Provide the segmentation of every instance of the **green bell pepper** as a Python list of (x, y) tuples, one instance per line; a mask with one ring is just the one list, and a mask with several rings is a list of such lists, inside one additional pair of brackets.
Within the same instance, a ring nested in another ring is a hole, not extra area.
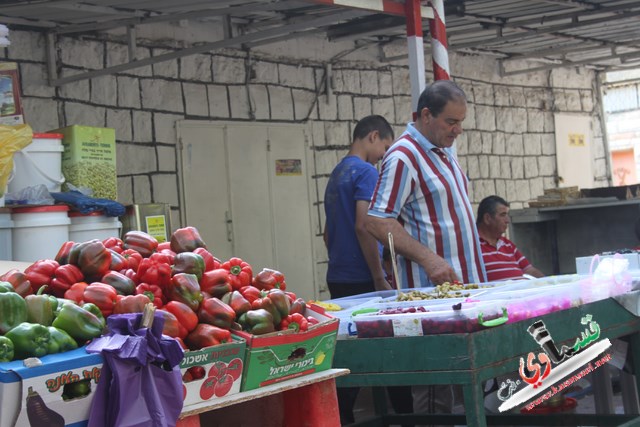
[(69, 351), (77, 348), (78, 346), (76, 342), (68, 333), (61, 329), (57, 328), (53, 326), (49, 326), (48, 329), (50, 333), (50, 338), (48, 348), (48, 354), (52, 354)]
[(14, 356), (14, 346), (12, 341), (8, 338), (4, 336), (0, 336), (0, 362), (7, 362), (12, 360)]
[(27, 321), (31, 323), (37, 323), (46, 326), (48, 326), (52, 324), (54, 318), (54, 314), (57, 307), (57, 301), (55, 297), (48, 295), (44, 295), (43, 292), (47, 286), (43, 285), (35, 295), (29, 295), (24, 298), (27, 308)]
[(205, 268), (204, 259), (198, 254), (191, 252), (180, 252), (174, 258), (174, 263), (172, 267), (172, 275), (182, 273), (195, 274), (199, 282), (203, 275)]
[(275, 330), (274, 322), (271, 313), (264, 309), (254, 309), (256, 310), (251, 310), (243, 314), (238, 320), (244, 331), (255, 335), (259, 335), (274, 332)]
[(25, 300), (18, 294), (14, 292), (4, 292), (0, 294), (0, 335), (5, 334), (14, 327), (27, 320), (27, 309)]
[(9, 292), (11, 293), (15, 293), (15, 290), (13, 286), (9, 282), (1, 281), (0, 284), (0, 293), (5, 293)]
[(98, 308), (93, 304), (86, 304), (81, 307), (73, 304), (64, 304), (52, 325), (57, 328), (64, 330), (79, 343), (83, 343), (86, 341), (101, 335), (104, 327), (104, 320)]
[(42, 325), (25, 322), (23, 322), (6, 333), (6, 337), (10, 339), (14, 345), (15, 359), (24, 359), (30, 357), (41, 357), (47, 354), (50, 337), (50, 333), (47, 327)]

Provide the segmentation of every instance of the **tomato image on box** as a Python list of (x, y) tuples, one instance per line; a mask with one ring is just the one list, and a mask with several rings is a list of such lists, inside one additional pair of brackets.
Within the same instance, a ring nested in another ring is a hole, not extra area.
[(233, 336), (233, 341), (194, 351), (187, 351), (180, 365), (183, 381), (183, 400), (184, 410), (190, 410), (195, 409), (199, 406), (205, 406), (215, 399), (234, 394), (240, 392), (244, 364), (246, 344), (244, 340)]

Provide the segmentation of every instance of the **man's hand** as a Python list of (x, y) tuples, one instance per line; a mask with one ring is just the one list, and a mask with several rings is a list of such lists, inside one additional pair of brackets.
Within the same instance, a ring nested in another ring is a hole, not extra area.
[(459, 279), (455, 272), (447, 262), (442, 258), (434, 254), (430, 259), (428, 264), (423, 266), (428, 274), (429, 278), (434, 285), (439, 285), (445, 282), (453, 283), (455, 281), (459, 281)]
[(374, 287), (376, 291), (392, 290), (393, 289), (389, 282), (385, 279), (377, 279), (379, 280), (374, 279)]

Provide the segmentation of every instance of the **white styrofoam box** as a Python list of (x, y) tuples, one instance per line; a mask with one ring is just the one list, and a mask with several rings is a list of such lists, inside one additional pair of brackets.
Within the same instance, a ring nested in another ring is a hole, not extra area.
[(598, 256), (597, 257), (601, 260), (608, 258), (612, 258), (615, 256), (623, 257), (624, 259), (628, 260), (629, 264), (629, 270), (635, 270), (640, 269), (640, 254), (636, 253), (630, 253), (626, 254), (604, 255), (595, 255), (583, 257), (576, 257), (576, 266), (577, 274), (592, 274), (591, 268), (592, 262), (593, 262), (593, 270), (595, 271), (598, 261), (594, 261), (594, 257)]

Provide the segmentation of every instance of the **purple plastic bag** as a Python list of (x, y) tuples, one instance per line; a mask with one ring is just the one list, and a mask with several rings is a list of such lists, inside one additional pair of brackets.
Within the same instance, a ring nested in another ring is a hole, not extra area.
[(96, 339), (86, 347), (88, 352), (101, 352), (104, 358), (104, 362), (91, 407), (88, 427), (166, 427), (175, 426), (182, 409), (183, 388), (179, 365), (184, 352), (176, 340), (162, 336), (164, 317), (156, 312), (151, 328), (137, 328), (142, 318), (142, 313), (111, 315), (106, 319), (111, 334)]

